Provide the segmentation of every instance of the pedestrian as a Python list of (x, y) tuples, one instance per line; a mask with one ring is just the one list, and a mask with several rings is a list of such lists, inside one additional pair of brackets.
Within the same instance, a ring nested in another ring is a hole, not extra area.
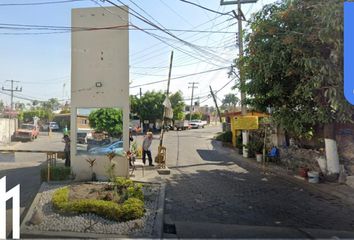
[(70, 156), (70, 138), (66, 133), (63, 138), (63, 142), (65, 143), (64, 151), (65, 157), (65, 165), (66, 167), (70, 167), (71, 163)]
[(149, 166), (155, 166), (152, 163), (151, 148), (152, 140), (152, 136), (153, 136), (152, 132), (147, 132), (146, 136), (144, 137), (142, 149), (142, 160), (145, 165), (146, 161), (146, 155), (148, 156), (149, 164)]

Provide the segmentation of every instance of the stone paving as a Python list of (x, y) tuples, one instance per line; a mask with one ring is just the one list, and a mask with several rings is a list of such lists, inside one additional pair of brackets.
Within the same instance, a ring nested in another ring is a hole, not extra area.
[(174, 222), (180, 221), (231, 224), (258, 226), (270, 226), (300, 228), (309, 228), (354, 231), (354, 207), (343, 202), (335, 197), (319, 193), (315, 193), (275, 175), (267, 174), (262, 174), (260, 170), (243, 164), (241, 159), (237, 159), (216, 150), (210, 137), (214, 131), (190, 131), (170, 134), (167, 142), (172, 152), (175, 145), (184, 151), (177, 150), (177, 154), (169, 154), (171, 177), (167, 180), (165, 214)]

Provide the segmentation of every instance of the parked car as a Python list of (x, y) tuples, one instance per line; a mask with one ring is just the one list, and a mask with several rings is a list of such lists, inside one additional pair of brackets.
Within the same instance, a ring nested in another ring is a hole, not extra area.
[(58, 131), (59, 130), (59, 126), (58, 123), (54, 122), (49, 122), (49, 127), (51, 130), (52, 131)]
[(83, 144), (87, 144), (88, 143), (88, 139), (92, 138), (92, 133), (90, 132), (77, 132), (77, 143)]
[(192, 128), (196, 129), (199, 128), (204, 128), (206, 124), (206, 122), (201, 120), (191, 120), (189, 123), (191, 127)]
[(104, 155), (108, 154), (112, 152), (116, 153), (118, 155), (123, 155), (124, 153), (123, 145), (123, 141), (115, 141), (111, 143), (111, 144), (99, 147), (95, 147), (90, 149), (89, 152), (90, 154), (95, 155)]
[(186, 120), (175, 120), (174, 124), (174, 128), (177, 130), (183, 130), (190, 129), (191, 127), (188, 121)]
[(108, 138), (101, 140), (97, 140), (88, 138), (87, 141), (87, 151), (88, 151), (93, 148), (104, 146), (111, 144), (111, 140)]
[(20, 140), (21, 141), (32, 141), (37, 138), (39, 134), (39, 130), (37, 126), (33, 124), (21, 124), (20, 128), (17, 129), (12, 136), (12, 141)]

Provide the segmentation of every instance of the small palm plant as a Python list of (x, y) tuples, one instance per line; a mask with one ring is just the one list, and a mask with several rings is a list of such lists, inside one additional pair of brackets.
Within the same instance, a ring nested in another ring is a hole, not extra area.
[(93, 170), (94, 165), (96, 161), (96, 159), (94, 158), (88, 158), (85, 160), (89, 163), (91, 171), (91, 179), (92, 181), (96, 181), (97, 179), (96, 180), (96, 175), (94, 171)]
[(115, 152), (111, 152), (106, 155), (108, 158), (110, 162), (110, 164), (106, 170), (107, 173), (109, 177), (109, 179), (112, 183), (114, 181), (116, 177), (115, 174), (115, 163), (112, 162), (112, 161), (116, 156), (117, 154)]

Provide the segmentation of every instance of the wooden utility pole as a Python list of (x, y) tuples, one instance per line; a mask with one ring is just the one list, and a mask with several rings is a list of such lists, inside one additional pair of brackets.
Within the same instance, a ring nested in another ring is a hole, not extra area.
[(221, 123), (222, 123), (222, 119), (219, 107), (218, 106), (216, 99), (211, 86), (208, 87), (210, 87), (210, 91), (214, 101), (218, 114), (220, 122)]
[(192, 110), (193, 106), (194, 90), (194, 89), (199, 87), (195, 86), (195, 85), (200, 84), (197, 82), (190, 82), (187, 84), (192, 85), (192, 86), (187, 87), (192, 89), (191, 100), (190, 110), (190, 114), (189, 118), (191, 119), (189, 119), (191, 122), (192, 118)]
[[(172, 67), (173, 57), (173, 51), (171, 51), (170, 62), (169, 68), (168, 81), (167, 85), (166, 98), (170, 97), (169, 96), (169, 93), (170, 83)], [(159, 146), (161, 147), (163, 143), (163, 137), (165, 129), (164, 128), (166, 113), (166, 107), (164, 107), (163, 117), (162, 122), (162, 127), (161, 131), (160, 142)]]

